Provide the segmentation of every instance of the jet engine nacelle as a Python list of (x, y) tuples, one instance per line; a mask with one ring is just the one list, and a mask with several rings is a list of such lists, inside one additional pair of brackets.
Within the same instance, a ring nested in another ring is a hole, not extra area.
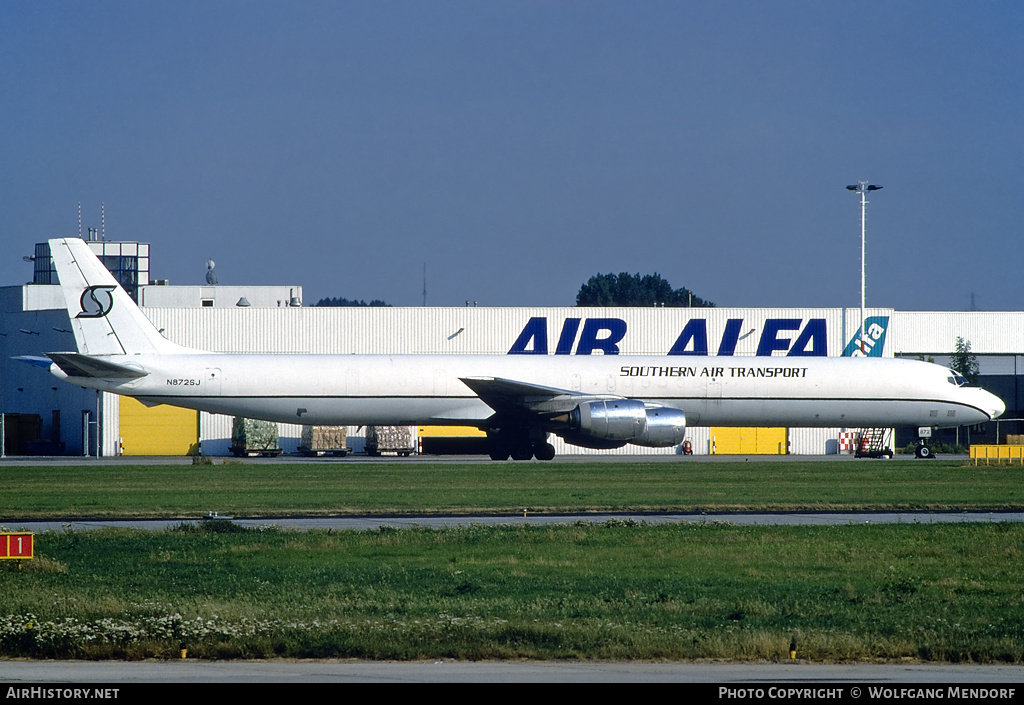
[(647, 429), (640, 440), (632, 441), (636, 444), (651, 447), (666, 447), (680, 444), (684, 440), (686, 427), (685, 413), (681, 410), (669, 407), (647, 408)]
[[(685, 434), (685, 415), (682, 410), (666, 407), (647, 408), (644, 401), (625, 399), (619, 400), (590, 402), (580, 405), (569, 414), (569, 425), (576, 432), (570, 435), (577, 438), (588, 438), (601, 443), (614, 443), (618, 445), (629, 443), (650, 447), (663, 447), (677, 445), (683, 441)], [(568, 434), (564, 438), (573, 443)]]

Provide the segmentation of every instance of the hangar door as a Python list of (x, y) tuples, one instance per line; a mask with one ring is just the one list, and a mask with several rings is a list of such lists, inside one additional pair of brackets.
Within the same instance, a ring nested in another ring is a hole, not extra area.
[(187, 455), (196, 449), (199, 438), (199, 412), (166, 405), (147, 407), (133, 398), (122, 396), (120, 400), (120, 435), (124, 455)]
[(718, 454), (787, 454), (787, 428), (781, 427), (762, 428), (758, 427), (712, 427), (710, 431), (714, 446), (714, 452)]
[(418, 439), (421, 453), (426, 454), (448, 455), (469, 454), (486, 454), (490, 448), (485, 432), (472, 427), (456, 426), (419, 426), (418, 431)]

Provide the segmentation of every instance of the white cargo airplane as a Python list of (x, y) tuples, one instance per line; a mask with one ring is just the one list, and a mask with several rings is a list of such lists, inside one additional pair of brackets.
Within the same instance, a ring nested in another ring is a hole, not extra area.
[(830, 427), (956, 426), (986, 422), (1006, 410), (1001, 400), (939, 365), (901, 359), (800, 357), (421, 355), (229, 354), (188, 349), (162, 336), (80, 238), (49, 241), (79, 350), (46, 354), (52, 374), (73, 384), (137, 398), (146, 405), (163, 404), (279, 422), (319, 425), (462, 425), (487, 431), (493, 459), (552, 459), (556, 451), (548, 441), (552, 433), (573, 444), (590, 448), (618, 448), (628, 443), (655, 448), (682, 444), (687, 421), (695, 425)]

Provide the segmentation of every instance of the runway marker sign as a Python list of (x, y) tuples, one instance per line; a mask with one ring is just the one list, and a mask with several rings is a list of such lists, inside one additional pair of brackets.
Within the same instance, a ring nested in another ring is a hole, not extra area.
[(7, 559), (20, 560), (34, 558), (34, 534), (27, 532), (21, 532), (19, 533), (0, 533), (0, 560)]

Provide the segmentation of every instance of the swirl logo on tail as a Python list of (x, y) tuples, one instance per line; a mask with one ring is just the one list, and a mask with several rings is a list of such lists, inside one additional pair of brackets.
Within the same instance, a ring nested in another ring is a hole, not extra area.
[(81, 295), (80, 303), (82, 310), (75, 318), (98, 318), (107, 316), (113, 307), (113, 298), (112, 293), (116, 287), (107, 285), (97, 285), (86, 288)]

